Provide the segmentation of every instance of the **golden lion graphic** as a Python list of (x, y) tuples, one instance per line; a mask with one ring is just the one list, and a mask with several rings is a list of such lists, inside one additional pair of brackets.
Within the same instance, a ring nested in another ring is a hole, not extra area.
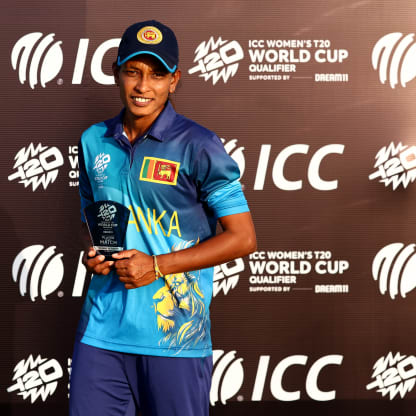
[(172, 166), (168, 164), (160, 164), (157, 172), (159, 176), (159, 177), (163, 178), (169, 181), (171, 181), (172, 173), (173, 173)]
[[(205, 339), (207, 334), (206, 327), (207, 318), (205, 312), (204, 296), (199, 287), (197, 279), (195, 275), (189, 272), (177, 273), (164, 276), (165, 285), (156, 292), (153, 297), (155, 301), (154, 308), (157, 315), (157, 321), (158, 329), (162, 331), (164, 335), (158, 344), (164, 344), (169, 348), (179, 348), (178, 352), (183, 348), (194, 345)], [(189, 247), (193, 241), (182, 243), (172, 249), (174, 251)]]

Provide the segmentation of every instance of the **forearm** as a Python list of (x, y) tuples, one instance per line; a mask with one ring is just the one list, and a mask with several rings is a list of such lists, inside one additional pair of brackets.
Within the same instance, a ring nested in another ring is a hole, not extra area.
[(164, 275), (201, 269), (217, 265), (248, 254), (256, 249), (256, 239), (251, 217), (249, 213), (245, 213), (229, 216), (234, 218), (230, 222), (230, 218), (224, 217), (221, 222), (225, 229), (222, 233), (192, 247), (182, 250), (157, 256), (157, 260), (160, 270)]

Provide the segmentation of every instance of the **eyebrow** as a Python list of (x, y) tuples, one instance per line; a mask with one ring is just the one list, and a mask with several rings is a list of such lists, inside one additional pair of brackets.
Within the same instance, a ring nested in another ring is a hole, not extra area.
[(135, 66), (130, 64), (130, 66), (127, 66), (127, 65), (123, 68), (126, 69), (133, 69), (140, 70), (139, 68)]

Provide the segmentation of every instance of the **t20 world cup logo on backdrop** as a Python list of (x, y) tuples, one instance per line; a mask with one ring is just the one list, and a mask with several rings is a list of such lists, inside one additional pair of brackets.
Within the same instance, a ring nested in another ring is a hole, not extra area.
[(240, 273), (244, 271), (245, 267), (244, 262), (242, 258), (238, 258), (231, 261), (214, 267), (213, 288), (213, 295), (214, 297), (222, 291), (226, 296), (230, 290), (235, 288), (239, 280)]
[(392, 185), (394, 191), (401, 185), (405, 188), (416, 179), (416, 146), (412, 146), (402, 145), (401, 141), (396, 147), (392, 141), (389, 146), (385, 146), (379, 150), (376, 156), (376, 162), (374, 168), (377, 170), (368, 176), (370, 180), (378, 179), (380, 183), (384, 183), (385, 187)]
[(380, 82), (384, 85), (387, 80), (393, 89), (399, 84), (405, 88), (407, 83), (416, 77), (416, 44), (414, 41), (414, 34), (403, 35), (401, 32), (394, 32), (386, 35), (379, 39), (373, 49), (371, 58), (373, 69), (378, 71)]
[(11, 58), (12, 65), (14, 70), (18, 70), (19, 80), (22, 85), (27, 79), (27, 72), (29, 84), (32, 89), (38, 84), (38, 74), (39, 72), (40, 83), (43, 88), (47, 83), (54, 79), (61, 69), (63, 62), (63, 53), (61, 47), (62, 42), (60, 41), (53, 43), (55, 34), (49, 34), (44, 37), (42, 33), (38, 32), (34, 32), (23, 36), (16, 43), (12, 51)]
[(30, 397), (32, 405), (40, 397), (44, 403), (48, 397), (53, 395), (56, 390), (58, 384), (58, 380), (63, 377), (63, 371), (61, 366), (56, 359), (52, 359), (42, 358), (39, 354), (35, 359), (31, 354), (27, 359), (23, 359), (15, 366), (13, 380), (14, 384), (7, 388), (7, 392), (10, 393), (15, 392), (25, 400)]
[(390, 400), (393, 400), (398, 394), (402, 398), (414, 388), (416, 380), (416, 357), (411, 355), (410, 356), (402, 355), (398, 352), (394, 356), (392, 352), (388, 352), (387, 356), (379, 358), (373, 367), (373, 372), (372, 377), (373, 381), (366, 386), (366, 390), (373, 390), (374, 389), (384, 397), (384, 396), (388, 395)]
[(7, 177), (9, 181), (13, 181), (18, 180), (19, 183), (23, 184), (25, 188), (31, 185), (32, 187), (32, 191), (35, 191), (41, 184), (45, 190), (51, 182), (52, 184), (56, 179), (58, 175), (58, 168), (64, 164), (64, 160), (62, 154), (57, 147), (52, 147), (44, 146), (40, 143), (35, 146), (32, 142), (30, 145), (19, 150), (15, 157), (15, 163), (13, 167), (16, 171)]
[(194, 61), (196, 65), (188, 70), (189, 74), (199, 73), (199, 77), (202, 77), (206, 82), (211, 78), (214, 86), (221, 78), (225, 83), (236, 74), (239, 66), (239, 62), (244, 58), (244, 53), (240, 44), (234, 40), (233, 41), (223, 40), (220, 36), (216, 41), (212, 35), (207, 42), (204, 41), (199, 44), (195, 50), (195, 56)]

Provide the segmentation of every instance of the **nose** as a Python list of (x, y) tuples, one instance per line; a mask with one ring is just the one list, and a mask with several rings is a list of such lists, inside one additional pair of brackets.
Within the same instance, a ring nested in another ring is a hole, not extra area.
[(145, 74), (141, 75), (143, 76), (137, 77), (135, 88), (136, 92), (137, 91), (141, 93), (144, 93), (150, 90), (150, 88), (149, 77)]

